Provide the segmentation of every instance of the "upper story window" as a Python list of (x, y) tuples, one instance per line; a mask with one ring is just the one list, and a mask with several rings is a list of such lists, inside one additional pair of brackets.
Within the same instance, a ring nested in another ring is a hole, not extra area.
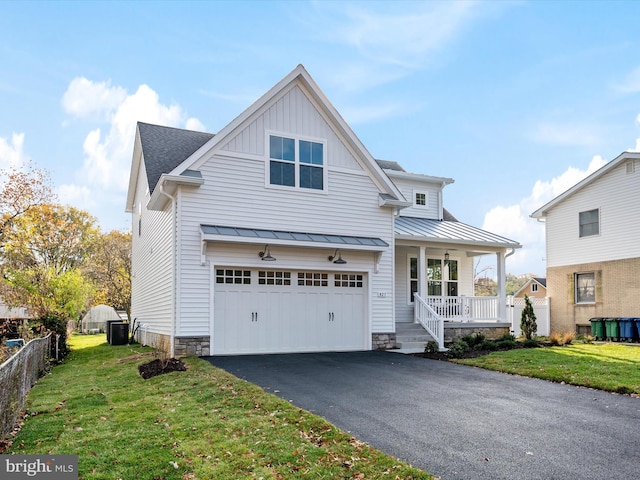
[(307, 140), (270, 135), (269, 140), (269, 184), (318, 190), (324, 190), (325, 163), (324, 154), (324, 143)]
[(531, 285), (531, 292), (538, 292), (538, 284), (534, 283), (532, 284)]
[(582, 237), (590, 236), (599, 234), (599, 209), (595, 209), (589, 211), (579, 212), (579, 236)]
[(426, 206), (427, 204), (427, 194), (423, 192), (415, 192), (415, 205), (418, 206)]

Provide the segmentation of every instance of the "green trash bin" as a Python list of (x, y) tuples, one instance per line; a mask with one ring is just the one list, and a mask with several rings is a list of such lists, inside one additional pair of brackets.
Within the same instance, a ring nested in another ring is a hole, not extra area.
[(605, 318), (605, 330), (607, 339), (614, 340), (618, 340), (620, 337), (620, 330), (619, 325), (618, 318)]
[(605, 331), (605, 326), (604, 319), (600, 317), (590, 318), (591, 326), (591, 335), (599, 340), (603, 340), (606, 338)]

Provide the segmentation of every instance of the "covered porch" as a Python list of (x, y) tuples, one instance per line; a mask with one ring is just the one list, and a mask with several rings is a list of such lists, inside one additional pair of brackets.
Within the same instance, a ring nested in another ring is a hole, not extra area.
[[(456, 221), (446, 220), (440, 221), (407, 217), (398, 217), (395, 224), (396, 242), (396, 266), (399, 271), (405, 270), (406, 279), (404, 283), (409, 302), (403, 312), (402, 300), (403, 288), (396, 292), (397, 322), (410, 322), (420, 324), (437, 343), (441, 350), (445, 349), (445, 340), (451, 341), (465, 332), (472, 333), (481, 329), (495, 329), (497, 337), (510, 330), (510, 320), (507, 315), (506, 296), (506, 259), (521, 245), (517, 242)], [(475, 296), (474, 282), (476, 262), (480, 256), (489, 256), (494, 259), (497, 284), (497, 296)], [(397, 271), (396, 284), (402, 286), (401, 272)]]

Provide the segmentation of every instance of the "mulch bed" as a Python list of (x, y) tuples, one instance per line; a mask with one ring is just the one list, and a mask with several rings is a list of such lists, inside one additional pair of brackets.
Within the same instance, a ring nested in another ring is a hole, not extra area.
[[(445, 361), (449, 361), (453, 358), (446, 352), (422, 352), (411, 354), (414, 356), (435, 360)], [(493, 351), (485, 350), (470, 350), (464, 353), (463, 357), (458, 357), (455, 359), (466, 358), (475, 358), (490, 354)]]
[(175, 358), (172, 358), (164, 361), (157, 359), (147, 363), (139, 365), (138, 368), (139, 372), (143, 379), (148, 379), (159, 375), (176, 371), (186, 371), (187, 369), (186, 365), (181, 361)]

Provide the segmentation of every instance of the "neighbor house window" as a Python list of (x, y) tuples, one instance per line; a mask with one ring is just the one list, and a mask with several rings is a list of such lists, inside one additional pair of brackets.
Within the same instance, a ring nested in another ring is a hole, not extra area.
[(531, 285), (531, 292), (537, 292), (538, 290), (538, 285), (534, 283), (534, 284)]
[(420, 192), (416, 192), (415, 195), (415, 205), (420, 206), (426, 206), (427, 202), (427, 197), (426, 193)]
[(306, 140), (269, 135), (269, 184), (318, 190), (324, 190), (325, 161), (324, 154), (325, 147), (324, 143)]
[(582, 237), (590, 236), (599, 234), (599, 210), (597, 209), (581, 212), (579, 214), (579, 236)]
[(590, 273), (583, 273), (575, 274), (575, 303), (595, 303), (595, 276), (593, 272)]

